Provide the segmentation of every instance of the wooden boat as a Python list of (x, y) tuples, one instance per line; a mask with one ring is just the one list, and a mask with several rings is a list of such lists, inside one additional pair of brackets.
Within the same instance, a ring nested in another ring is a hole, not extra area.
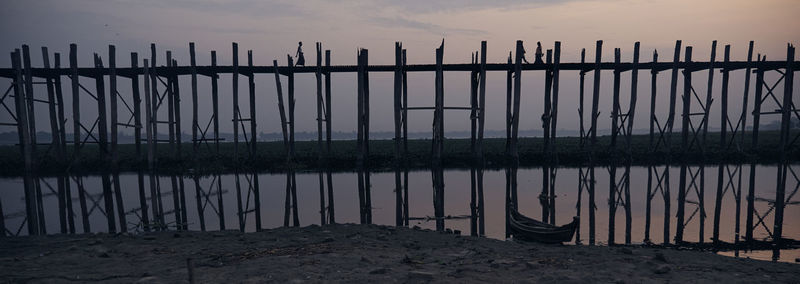
[(508, 227), (512, 236), (516, 239), (546, 243), (559, 243), (571, 241), (576, 229), (579, 224), (579, 217), (574, 217), (571, 223), (561, 226), (557, 226), (541, 222), (525, 216), (513, 209), (509, 211), (508, 222)]

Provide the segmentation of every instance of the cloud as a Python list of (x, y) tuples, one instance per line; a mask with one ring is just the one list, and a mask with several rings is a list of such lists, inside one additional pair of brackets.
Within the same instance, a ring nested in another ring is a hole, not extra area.
[(474, 29), (450, 28), (431, 23), (418, 21), (397, 16), (395, 17), (376, 17), (368, 19), (368, 21), (381, 26), (395, 28), (400, 27), (425, 31), (433, 34), (440, 35), (465, 34), (466, 35), (482, 35), (487, 33), (486, 31)]

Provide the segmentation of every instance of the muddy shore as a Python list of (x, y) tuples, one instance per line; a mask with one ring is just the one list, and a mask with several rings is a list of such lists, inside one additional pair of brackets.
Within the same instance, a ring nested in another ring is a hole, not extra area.
[(344, 224), (298, 228), (282, 228), (253, 233), (225, 232), (163, 232), (140, 235), (98, 234), (66, 236), (14, 237), (0, 240), (0, 282), (53, 282), (188, 283), (190, 262), (196, 283), (319, 282), (490, 282), (494, 283), (533, 282), (583, 283), (590, 282), (634, 283), (651, 282), (738, 282), (800, 283), (800, 265), (733, 258), (708, 253), (646, 248), (546, 245), (465, 236), (422, 230), (384, 226)]

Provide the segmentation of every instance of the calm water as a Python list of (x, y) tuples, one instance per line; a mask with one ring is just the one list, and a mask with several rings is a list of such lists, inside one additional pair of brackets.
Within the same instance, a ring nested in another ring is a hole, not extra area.
[[(470, 170), (444, 170), (444, 215), (456, 218), (444, 220), (444, 227), (469, 234), (471, 225), (470, 215), (471, 187)], [(202, 210), (198, 210), (195, 180), (190, 177), (183, 177), (188, 230), (200, 230), (200, 213), (204, 217), (206, 230), (218, 230), (220, 226), (217, 189), (208, 187), (217, 177), (209, 176), (198, 179), (201, 192), (212, 192), (207, 197), (201, 193)], [(484, 174), (485, 232), (487, 237), (505, 239), (505, 170), (486, 170)], [(283, 227), (286, 196), (286, 173), (258, 174), (261, 223), (263, 228)], [(414, 218), (435, 217), (431, 171), (415, 171), (409, 173), (408, 195), (409, 225), (432, 229), (436, 228), (434, 219), (420, 220)], [(332, 177), (335, 214), (335, 221), (339, 223), (360, 223), (357, 173), (334, 173)], [(371, 173), (372, 223), (394, 225), (396, 218), (395, 172)], [(23, 180), (19, 178), (0, 179), (0, 196), (6, 229), (12, 233), (27, 234)], [(317, 173), (298, 173), (296, 177), (297, 211), (301, 226), (321, 223), (319, 177)], [(559, 168), (556, 180), (556, 223), (560, 225), (570, 222), (577, 213), (576, 205), (578, 194), (578, 168)], [(632, 167), (630, 177), (632, 227), (631, 232), (633, 243), (642, 243), (645, 233), (645, 205), (648, 177), (648, 167)], [(542, 168), (525, 168), (517, 171), (519, 208), (522, 213), (535, 218), (541, 218), (542, 210), (538, 198), (542, 188)], [(108, 231), (100, 176), (81, 177), (86, 193), (86, 201), (90, 231), (96, 232)], [(136, 173), (125, 173), (120, 175), (121, 192), (128, 230), (141, 232), (140, 201), (138, 177)], [(608, 218), (609, 170), (598, 166), (596, 170), (596, 239), (599, 244), (607, 243), (608, 235)], [(45, 177), (41, 183), (43, 193), (42, 204), (46, 233), (60, 233), (56, 178)], [(239, 229), (239, 211), (235, 175), (221, 175), (224, 223), (227, 229)], [(705, 167), (705, 207), (706, 214), (704, 240), (709, 243), (712, 236), (718, 165)], [(735, 242), (735, 196), (729, 191), (723, 200), (720, 228), (720, 239), (727, 242)], [(755, 196), (770, 199), (775, 197), (777, 167), (758, 165), (756, 173)], [(239, 175), (242, 205), (244, 213), (245, 231), (256, 231), (254, 196), (247, 189), (249, 175)], [(657, 244), (663, 242), (664, 203), (660, 193), (652, 199), (650, 239)], [(173, 229), (175, 222), (171, 176), (159, 176), (164, 219)], [(800, 240), (800, 206), (787, 204), (784, 215), (783, 237)], [(677, 197), (680, 167), (671, 167), (670, 171), (671, 205), (670, 237), (674, 239), (676, 228)], [(70, 179), (73, 211), (75, 215), (75, 231), (84, 231), (76, 177)], [(589, 231), (588, 196), (585, 190), (582, 197), (580, 238), (582, 243), (588, 243)], [(742, 167), (741, 235), (743, 239), (744, 234), (747, 190), (750, 167), (746, 165)], [(616, 212), (615, 243), (623, 243), (625, 239), (625, 209), (620, 205)], [(699, 240), (699, 212), (686, 224), (684, 240), (694, 242)], [(774, 256), (772, 251), (741, 251), (739, 256), (770, 260)], [(778, 260), (792, 262), (800, 255), (800, 250), (782, 250)], [(786, 197), (790, 196), (797, 186), (790, 172), (786, 188)], [(762, 215), (770, 210), (768, 202), (756, 202), (756, 212)], [(755, 239), (768, 238), (767, 230), (760, 225), (754, 231)], [(150, 202), (149, 176), (144, 175), (144, 185), (148, 207)], [(773, 230), (773, 213), (763, 219), (767, 228)], [(686, 207), (686, 218), (692, 215), (697, 205), (689, 203)], [(690, 193), (687, 199), (696, 201), (695, 193)], [(617, 178), (621, 176), (624, 168), (617, 168)], [(732, 251), (719, 254), (735, 255)], [(794, 165), (795, 172), (800, 166)]]

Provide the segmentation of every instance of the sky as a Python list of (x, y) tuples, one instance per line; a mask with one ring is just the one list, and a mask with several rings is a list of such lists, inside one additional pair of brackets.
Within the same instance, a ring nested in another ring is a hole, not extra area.
[[(579, 62), (581, 48), (586, 48), (587, 59), (594, 58), (595, 41), (604, 40), (603, 61), (613, 61), (613, 48), (622, 48), (622, 61), (631, 61), (634, 42), (641, 42), (641, 62), (650, 62), (654, 50), (658, 50), (660, 61), (670, 61), (676, 39), (692, 47), (694, 61), (708, 61), (712, 40), (718, 40), (717, 60), (721, 60), (724, 46), (730, 43), (732, 61), (745, 60), (748, 41), (755, 40), (755, 53), (766, 55), (769, 60), (785, 60), (787, 43), (800, 44), (800, 6), (793, 0), (742, 1), (736, 0), (693, 1), (689, 0), (611, 0), (607, 1), (577, 0), (491, 1), (469, 0), (422, 1), (358, 0), (347, 1), (217, 0), (121, 0), (26, 1), (5, 0), (0, 15), (0, 50), (10, 52), (24, 44), (31, 46), (34, 66), (41, 66), (41, 46), (47, 46), (51, 52), (60, 52), (65, 66), (70, 42), (78, 45), (79, 66), (91, 66), (92, 53), (97, 53), (106, 60), (109, 44), (116, 45), (118, 66), (129, 66), (129, 52), (138, 52), (140, 58), (149, 58), (149, 43), (157, 44), (159, 62), (164, 63), (165, 51), (170, 50), (181, 65), (189, 65), (189, 41), (196, 44), (199, 65), (210, 65), (210, 50), (217, 50), (219, 65), (231, 64), (231, 42), (238, 42), (240, 63), (245, 63), (247, 50), (253, 50), (255, 65), (270, 65), (273, 59), (285, 66), (287, 54), (294, 54), (298, 43), (302, 40), (307, 62), (315, 62), (314, 42), (321, 42), (324, 49), (331, 49), (333, 65), (354, 65), (358, 48), (369, 48), (370, 64), (393, 64), (394, 43), (399, 40), (407, 50), (409, 64), (434, 63), (436, 47), (445, 40), (444, 63), (470, 63), (471, 52), (479, 50), (482, 39), (488, 41), (488, 62), (505, 62), (517, 39), (523, 41), (530, 52), (540, 40), (545, 49), (552, 48), (554, 41), (562, 42), (562, 62)], [(333, 74), (333, 131), (355, 131), (356, 75)], [(393, 131), (392, 73), (370, 74), (372, 131)], [(531, 71), (523, 73), (521, 129), (541, 129), (540, 117), (543, 110), (544, 73)], [(274, 79), (270, 74), (256, 75), (257, 121), (259, 132), (279, 132), (280, 128)], [(297, 131), (316, 131), (315, 80), (313, 74), (297, 75)], [(559, 117), (559, 129), (578, 129), (578, 73), (563, 71), (561, 75)], [(487, 129), (498, 130), (505, 128), (505, 71), (487, 74)], [(411, 73), (409, 77), (409, 106), (433, 106), (434, 73)], [(469, 73), (453, 72), (445, 75), (445, 105), (466, 107), (469, 103)], [(649, 72), (640, 72), (634, 129), (647, 129), (651, 93)], [(232, 131), (231, 75), (222, 75), (220, 82), (220, 114), (223, 133)], [(610, 128), (612, 72), (602, 72), (599, 129)], [(741, 114), (744, 71), (731, 72), (730, 116)], [(199, 81), (200, 124), (204, 126), (210, 117), (210, 80), (202, 76)], [(191, 107), (189, 79), (181, 77), (183, 132), (191, 130)], [(469, 130), (469, 113), (455, 110), (445, 114), (446, 131)], [(669, 72), (662, 72), (658, 78), (657, 115), (666, 118)], [(431, 131), (432, 112), (415, 112), (409, 119), (409, 131)], [(719, 128), (719, 93), (721, 77), (716, 71), (710, 128)], [(81, 101), (81, 120), (90, 125), (98, 110), (88, 98)], [(698, 94), (705, 94), (707, 72), (696, 72), (694, 87)], [(630, 74), (622, 77), (622, 106), (627, 109), (630, 90)], [(246, 77), (240, 79), (240, 109), (248, 110)], [(130, 101), (130, 81), (119, 78), (120, 93)], [(39, 129), (49, 129), (47, 118), (43, 116), (36, 122)], [(0, 56), (0, 68), (10, 67), (10, 56)], [(44, 86), (36, 86), (36, 98), (46, 98)], [(795, 78), (794, 99), (800, 98), (800, 83)], [(71, 105), (71, 94), (65, 84), (65, 104)], [(81, 82), (92, 90), (95, 82), (83, 77)], [(0, 121), (10, 120), (9, 115), (0, 109)], [(0, 79), (2, 90), (11, 83), (6, 79)], [(776, 74), (767, 74), (767, 82), (777, 80)], [(587, 76), (586, 84), (591, 87), (592, 77)]]

